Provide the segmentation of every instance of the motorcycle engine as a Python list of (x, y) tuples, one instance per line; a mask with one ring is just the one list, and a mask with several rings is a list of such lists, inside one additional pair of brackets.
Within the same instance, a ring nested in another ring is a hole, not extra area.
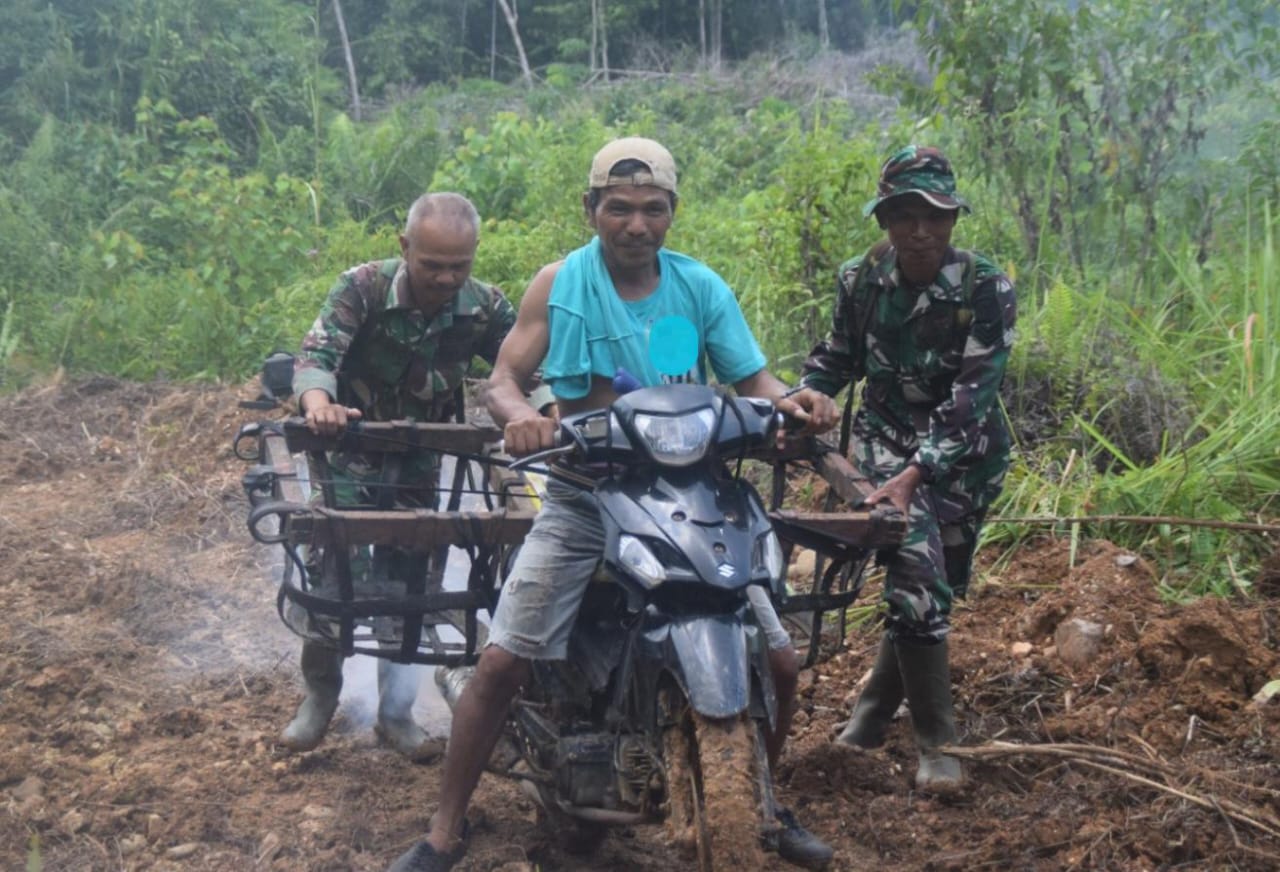
[(612, 778), (614, 739), (608, 734), (591, 733), (582, 735), (562, 736), (558, 744), (558, 764), (555, 768), (559, 794), (575, 805), (587, 807), (616, 808), (618, 801), (617, 791)]
[(641, 736), (627, 735), (616, 737), (606, 734), (593, 733), (561, 738), (559, 744), (559, 765), (556, 769), (559, 793), (575, 805), (608, 809), (643, 810), (652, 804), (650, 800), (651, 787), (661, 783), (660, 761)]

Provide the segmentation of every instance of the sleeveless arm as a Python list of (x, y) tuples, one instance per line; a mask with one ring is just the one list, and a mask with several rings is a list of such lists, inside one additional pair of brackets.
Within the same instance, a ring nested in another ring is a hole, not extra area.
[(538, 414), (527, 402), (525, 392), (535, 383), (535, 374), (542, 363), (549, 345), (548, 315), (549, 292), (560, 263), (545, 266), (532, 280), (523, 297), (513, 326), (502, 343), (495, 360), (493, 370), (488, 381), (486, 404), (496, 423), (501, 427), (510, 421)]

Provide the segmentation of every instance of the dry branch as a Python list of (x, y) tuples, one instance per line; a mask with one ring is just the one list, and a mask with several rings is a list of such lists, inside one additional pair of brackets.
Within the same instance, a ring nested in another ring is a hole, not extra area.
[[(990, 759), (1009, 756), (1048, 757), (1077, 763), (1177, 797), (1191, 803), (1216, 812), (1280, 840), (1280, 820), (1266, 808), (1256, 804), (1238, 802), (1185, 785), (1175, 784), (1179, 780), (1213, 782), (1219, 780), (1216, 773), (1181, 764), (1176, 768), (1165, 760), (1135, 754), (1116, 749), (1084, 744), (1051, 743), (1032, 745), (996, 741), (977, 746), (948, 748), (948, 753), (958, 757), (973, 759)], [(1228, 779), (1223, 779), (1235, 787), (1253, 790), (1257, 788)], [(1260, 792), (1269, 793), (1264, 787)]]

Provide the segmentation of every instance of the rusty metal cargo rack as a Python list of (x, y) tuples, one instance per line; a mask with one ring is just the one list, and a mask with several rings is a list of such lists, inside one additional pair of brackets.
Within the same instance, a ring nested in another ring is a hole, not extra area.
[[(299, 418), (280, 422), (249, 425), (236, 437), (236, 456), (258, 462), (243, 477), (251, 505), (248, 527), (258, 542), (281, 545), (286, 555), (277, 604), (282, 621), (300, 635), (324, 638), (346, 654), (361, 653), (403, 661), (454, 666), (475, 661), (481, 642), (480, 609), (491, 613), (497, 598), (496, 581), (501, 558), (526, 535), (535, 513), (517, 483), (505, 483), (488, 475), (474, 477), (471, 462), (493, 467), (492, 449), (502, 437), (496, 428), (454, 423), (422, 424), (405, 421), (360, 424), (333, 438), (312, 434)], [(456, 458), (453, 486), (442, 494), (448, 501), (445, 510), (338, 507), (329, 470), (327, 451), (408, 455), (422, 451)], [(378, 548), (401, 548), (422, 558), (404, 582), (402, 596), (363, 596), (352, 576), (352, 549), (372, 549), (376, 565)], [(466, 550), (472, 561), (466, 589), (458, 591), (428, 590), (429, 574), (441, 570), (450, 545)], [(461, 511), (458, 507), (467, 475), (485, 501), (486, 511)], [(442, 639), (436, 628), (457, 625), (462, 641)], [(298, 454), (305, 454), (306, 474), (300, 474)], [(316, 486), (314, 495), (308, 494), (307, 481)]]
[[(300, 635), (320, 636), (348, 655), (360, 653), (402, 661), (451, 666), (473, 663), (483, 642), (482, 609), (491, 615), (497, 601), (500, 572), (512, 548), (524, 540), (536, 511), (537, 500), (525, 478), (510, 472), (495, 451), (502, 431), (475, 424), (396, 422), (358, 424), (335, 438), (312, 435), (300, 418), (246, 425), (235, 438), (235, 455), (254, 464), (242, 479), (250, 501), (249, 529), (258, 541), (283, 547), (286, 557), (276, 605), (283, 621)], [(876, 549), (898, 545), (906, 531), (903, 515), (888, 507), (827, 512), (798, 512), (783, 508), (787, 463), (805, 463), (826, 481), (838, 501), (855, 506), (871, 490), (843, 457), (813, 440), (795, 445), (785, 456), (770, 456), (774, 471), (770, 515), (785, 549), (812, 548), (819, 556), (811, 589), (778, 601), (778, 612), (809, 625), (808, 665), (816, 658), (828, 614), (836, 613), (837, 646), (843, 640), (845, 608), (858, 596), (866, 567)], [(337, 507), (326, 451), (406, 456), (419, 451), (455, 457), (453, 485), (440, 494), (448, 499), (445, 510)], [(423, 557), (398, 597), (362, 597), (353, 580), (352, 550), (391, 547)], [(449, 546), (466, 550), (472, 562), (465, 591), (427, 590), (432, 571), (438, 580)], [(481, 511), (462, 511), (459, 507), (467, 477), (487, 507)], [(462, 641), (442, 639), (438, 627), (455, 626)], [(306, 470), (299, 470), (299, 454), (306, 454)], [(307, 481), (318, 487), (318, 495), (308, 493)]]
[[(880, 550), (898, 547), (906, 533), (906, 516), (887, 503), (863, 508), (862, 503), (875, 488), (836, 449), (816, 439), (795, 442), (786, 453), (773, 458), (772, 490), (769, 514), (790, 563), (795, 547), (815, 551), (814, 573), (807, 591), (792, 593), (774, 604), (786, 623), (803, 627), (805, 638), (796, 642), (803, 653), (803, 666), (813, 666), (825, 647), (833, 650), (842, 647), (847, 627), (846, 610), (860, 595), (872, 561)], [(808, 465), (828, 486), (826, 506), (847, 505), (842, 511), (801, 512), (784, 509), (787, 463)]]

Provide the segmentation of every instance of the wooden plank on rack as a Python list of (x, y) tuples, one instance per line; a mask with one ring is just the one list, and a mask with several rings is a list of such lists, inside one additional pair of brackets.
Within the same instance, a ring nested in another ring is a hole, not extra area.
[(887, 505), (868, 510), (828, 513), (800, 512), (789, 510), (780, 510), (769, 513), (769, 517), (779, 528), (779, 534), (785, 537), (787, 526), (793, 526), (843, 545), (866, 548), (892, 547), (901, 544), (906, 532), (906, 518), (895, 509)]
[(324, 451), (341, 450), (362, 453), (407, 453), (425, 451), (459, 454), (480, 454), (486, 446), (494, 444), (502, 439), (502, 429), (469, 424), (449, 423), (421, 423), (404, 420), (385, 422), (361, 422), (337, 436), (321, 436), (311, 432), (301, 418), (289, 418), (283, 426), (290, 451)]
[(288, 517), (288, 540), (295, 545), (306, 544), (315, 547), (334, 545), (389, 545), (426, 553), (441, 543), (463, 547), (471, 545), (490, 546), (520, 543), (531, 528), (534, 511), (469, 512), (440, 512), (423, 509), (382, 511), (316, 508)]
[(833, 489), (837, 495), (852, 506), (859, 506), (865, 498), (875, 490), (874, 485), (852, 466), (850, 462), (836, 451), (832, 450), (816, 455), (813, 460), (816, 471)]

